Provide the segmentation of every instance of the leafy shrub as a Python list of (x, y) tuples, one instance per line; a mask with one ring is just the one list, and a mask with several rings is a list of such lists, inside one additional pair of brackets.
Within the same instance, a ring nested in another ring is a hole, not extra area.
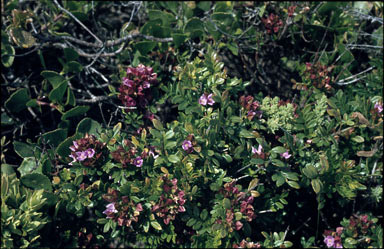
[(5, 4), (2, 26), (2, 63), (4, 74), (1, 123), (4, 128), (1, 143), (2, 246), (7, 247), (223, 247), (246, 248), (275, 247), (382, 247), (382, 230), (380, 213), (382, 186), (383, 108), (382, 87), (382, 3), (359, 2), (266, 3), (242, 2), (92, 2), (56, 1), (10, 1)]

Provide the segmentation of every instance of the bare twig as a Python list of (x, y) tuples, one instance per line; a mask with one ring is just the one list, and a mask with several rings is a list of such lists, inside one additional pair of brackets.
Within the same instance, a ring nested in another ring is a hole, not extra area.
[(88, 103), (86, 104), (92, 103), (96, 103), (102, 101), (107, 100), (111, 97), (107, 96), (94, 96), (90, 99), (77, 99), (76, 102), (79, 103)]
[[(337, 82), (336, 84), (341, 85), (347, 85), (357, 81), (357, 80), (356, 76), (357, 78), (357, 76), (370, 71), (375, 68), (373, 66), (361, 72), (354, 75), (348, 77)], [(354, 80), (347, 82), (344, 81), (352, 79), (355, 78)], [(367, 77), (365, 76), (360, 78), (358, 79), (361, 79)]]
[(102, 44), (102, 41), (93, 33), (79, 20), (70, 12), (61, 6), (57, 1), (58, 0), (53, 0), (54, 2), (58, 7), (60, 9), (66, 13), (71, 17), (78, 23), (92, 36), (98, 41), (98, 43)]

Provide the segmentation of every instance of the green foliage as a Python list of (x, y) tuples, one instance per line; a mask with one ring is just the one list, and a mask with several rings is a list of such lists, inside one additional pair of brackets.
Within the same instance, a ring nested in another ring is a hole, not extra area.
[[(382, 90), (382, 4), (378, 2), (206, 2), (171, 2), (49, 1), (44, 0), (37, 4), (29, 1), (8, 1), (3, 5), (2, 39), (3, 95), (1, 123), (5, 130), (1, 140), (2, 247), (180, 247), (184, 248), (279, 247), (325, 247), (327, 235), (346, 247), (382, 247), (382, 217), (378, 216), (382, 200), (383, 97)], [(340, 221), (343, 228), (331, 231)]]

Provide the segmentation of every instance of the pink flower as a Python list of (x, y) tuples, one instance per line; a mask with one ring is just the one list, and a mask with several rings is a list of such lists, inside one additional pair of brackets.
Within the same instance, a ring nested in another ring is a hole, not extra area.
[(344, 228), (342, 227), (338, 227), (337, 226), (336, 231), (339, 236), (342, 234)]
[(238, 230), (240, 230), (243, 226), (243, 225), (240, 221), (236, 221), (235, 225), (235, 229)]
[[(111, 203), (107, 205), (106, 206), (107, 209), (102, 213), (105, 214), (108, 216), (110, 216), (110, 214), (119, 212), (115, 209), (115, 203)], [(111, 217), (106, 217), (109, 218)]]
[(192, 147), (192, 145), (191, 141), (187, 140), (184, 140), (183, 145), (182, 143), (182, 147), (185, 151), (189, 151)]
[(95, 150), (91, 148), (88, 149), (84, 152), (86, 153), (88, 158), (92, 158), (94, 155), (95, 154)]
[(205, 106), (208, 104), (208, 105), (212, 106), (215, 102), (212, 97), (213, 95), (214, 94), (210, 94), (208, 95), (204, 93), (199, 99), (199, 104)]
[(73, 165), (74, 162), (76, 162), (76, 158), (75, 158), (72, 154), (68, 156), (70, 157), (74, 160), (68, 164), (70, 165)]
[(283, 158), (287, 159), (291, 157), (291, 154), (287, 153), (289, 152), (287, 151), (285, 152), (281, 154), (280, 154)]
[(334, 246), (334, 238), (331, 236), (327, 236), (326, 238), (325, 236), (324, 243), (326, 243), (327, 247), (329, 248)]
[(258, 148), (257, 150), (255, 147), (252, 147), (252, 153), (255, 154), (261, 155), (262, 153), (263, 146), (262, 148), (261, 143)]
[(178, 208), (178, 212), (185, 212), (186, 211), (184, 206), (179, 206)]
[(77, 160), (80, 161), (84, 161), (87, 157), (87, 152), (83, 151), (81, 152), (76, 152)]
[(167, 217), (163, 219), (164, 223), (164, 224), (168, 225), (170, 221), (170, 217), (167, 216)]
[(383, 110), (383, 106), (381, 104), (377, 103), (376, 103), (374, 107), (378, 113), (381, 113)]
[(208, 105), (212, 106), (215, 102), (212, 98), (212, 94), (209, 94), (207, 98), (208, 102)]
[(139, 203), (136, 205), (136, 211), (140, 212), (143, 211), (142, 205)]
[(133, 161), (133, 164), (137, 167), (141, 167), (143, 163), (143, 159), (139, 156), (140, 157), (136, 157)]
[(206, 96), (204, 93), (199, 99), (199, 104), (204, 106), (207, 105), (207, 101), (208, 101)]

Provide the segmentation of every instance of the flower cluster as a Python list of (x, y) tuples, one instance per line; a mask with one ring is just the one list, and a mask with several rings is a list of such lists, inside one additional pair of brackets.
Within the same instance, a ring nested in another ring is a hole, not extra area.
[(95, 136), (93, 135), (86, 134), (84, 138), (73, 141), (73, 145), (69, 147), (72, 153), (68, 156), (74, 160), (68, 164), (71, 165), (76, 162), (80, 162), (84, 166), (95, 166), (96, 164), (100, 164), (104, 161), (105, 157), (105, 144), (97, 140)]
[(132, 222), (138, 222), (138, 218), (140, 214), (143, 210), (142, 204), (140, 203), (135, 204), (131, 199), (130, 201), (128, 196), (121, 196), (119, 191), (109, 188), (108, 193), (103, 195), (103, 199), (109, 202), (106, 206), (106, 210), (102, 213), (107, 215), (107, 219), (111, 219), (118, 222), (118, 226), (127, 226), (127, 227), (131, 226)]
[(159, 202), (153, 205), (151, 211), (155, 213), (159, 217), (163, 219), (164, 224), (168, 225), (170, 221), (175, 219), (176, 215), (180, 212), (186, 212), (184, 205), (186, 201), (185, 199), (185, 195), (184, 191), (180, 190), (177, 185), (178, 180), (175, 178), (171, 180), (169, 179), (167, 174), (162, 176), (163, 184), (163, 193), (160, 197)]
[[(221, 188), (219, 191), (224, 197), (230, 200), (231, 207), (226, 210), (225, 226), (228, 228), (229, 232), (233, 232), (233, 229), (237, 230), (241, 230), (243, 224), (240, 220), (244, 218), (246, 221), (251, 222), (256, 216), (254, 212), (254, 208), (252, 205), (254, 198), (252, 195), (246, 196), (247, 194), (244, 192), (240, 192), (238, 188), (235, 185), (235, 181), (224, 184), (224, 188)], [(221, 220), (216, 220), (216, 223), (222, 224), (224, 222)], [(241, 212), (241, 217), (239, 217), (234, 214)], [(235, 217), (236, 216), (236, 221), (234, 221)], [(240, 208), (239, 206), (240, 203)]]
[(329, 83), (331, 78), (327, 75), (331, 72), (332, 68), (333, 67), (328, 67), (318, 62), (316, 64), (312, 64), (307, 62), (306, 65), (306, 69), (304, 73), (311, 81), (316, 88), (320, 88), (325, 87), (328, 91), (332, 88)]
[(260, 103), (258, 101), (254, 101), (254, 98), (251, 96), (241, 96), (240, 99), (240, 104), (247, 112), (248, 110), (247, 116), (248, 120), (250, 120), (251, 121), (256, 114), (259, 119), (262, 118), (262, 111), (258, 110), (256, 110), (260, 107)]
[(194, 141), (194, 136), (195, 135), (191, 134), (187, 136), (186, 140), (183, 141), (182, 146), (183, 150), (187, 152), (188, 154), (193, 152), (193, 146), (197, 144), (195, 140)]
[(356, 238), (360, 233), (364, 235), (367, 234), (368, 230), (373, 223), (373, 221), (372, 220), (368, 220), (368, 215), (362, 215), (358, 216), (354, 216), (356, 217), (351, 216), (349, 220), (349, 224), (348, 229), (351, 230), (352, 230), (353, 237)]
[(138, 106), (144, 109), (148, 104), (152, 97), (150, 88), (158, 83), (157, 78), (157, 74), (153, 73), (153, 69), (140, 64), (137, 68), (128, 67), (127, 72), (127, 76), (123, 78), (123, 82), (119, 89), (120, 94), (118, 96), (125, 106), (134, 108)]
[(324, 234), (324, 242), (327, 246), (329, 248), (343, 248), (341, 241), (341, 235), (343, 231), (343, 227), (337, 227), (335, 232), (331, 230), (325, 230), (323, 236)]
[(283, 23), (279, 17), (279, 16), (272, 13), (266, 18), (262, 18), (262, 22), (263, 22), (268, 34), (274, 33), (278, 33), (279, 29), (283, 26)]
[(243, 239), (237, 246), (237, 244), (233, 244), (232, 248), (261, 248), (261, 244), (259, 242), (255, 243), (253, 242), (249, 242)]
[(113, 159), (117, 162), (121, 163), (123, 168), (127, 168), (129, 164), (130, 165), (133, 165), (137, 167), (141, 167), (143, 163), (143, 160), (147, 158), (149, 156), (153, 156), (155, 159), (157, 156), (155, 153), (155, 149), (152, 145), (150, 148), (145, 148), (142, 153), (138, 157), (137, 154), (137, 150), (135, 146), (130, 141), (125, 139), (124, 142), (124, 146), (119, 146), (116, 151), (111, 152), (111, 155)]
[(216, 102), (212, 99), (213, 94), (209, 94), (205, 93), (199, 98), (199, 104), (203, 106), (206, 106), (207, 104), (211, 106)]

